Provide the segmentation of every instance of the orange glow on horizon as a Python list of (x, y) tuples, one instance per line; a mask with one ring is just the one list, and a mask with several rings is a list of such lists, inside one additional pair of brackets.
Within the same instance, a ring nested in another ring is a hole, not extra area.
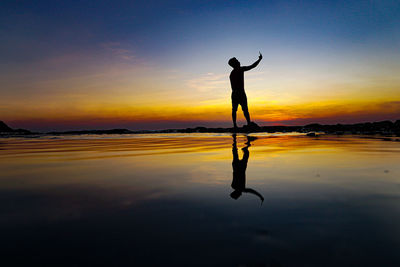
[[(219, 125), (225, 127), (231, 124), (231, 105), (228, 69), (217, 73), (198, 74), (189, 73), (184, 70), (166, 70), (160, 67), (118, 63), (114, 65), (108, 65), (109, 69), (101, 67), (88, 73), (71, 73), (73, 78), (63, 77), (45, 80), (29, 81), (20, 84), (11, 81), (5, 85), (10, 90), (0, 98), (1, 119), (15, 128), (39, 129), (42, 127), (54, 129), (124, 128), (147, 129), (147, 124), (152, 124), (151, 128), (184, 128), (186, 122), (189, 128), (194, 125), (215, 127)], [(332, 123), (368, 121), (391, 119), (400, 119), (400, 96), (398, 92), (400, 80), (389, 73), (378, 73), (374, 76), (365, 75), (358, 80), (356, 74), (340, 73), (340, 68), (336, 69), (337, 74), (333, 77), (317, 69), (312, 69), (296, 74), (294, 65), (291, 72), (281, 66), (264, 66), (265, 72), (262, 64), (259, 70), (246, 74), (245, 85), (251, 119), (262, 125), (299, 125), (312, 122), (328, 122)], [(240, 107), (238, 113), (238, 120), (244, 120)]]
[[(231, 119), (231, 114), (230, 103), (223, 105), (203, 105), (188, 107), (183, 105), (177, 106), (150, 106), (136, 107), (128, 106), (118, 107), (104, 106), (106, 107), (95, 106), (81, 110), (73, 110), (69, 112), (56, 109), (49, 113), (48, 110), (40, 110), (36, 113), (26, 113), (19, 118), (14, 117), (11, 121), (15, 124), (27, 124), (38, 122), (49, 126), (55, 123), (58, 125), (83, 125), (87, 127), (104, 124), (110, 124), (110, 128), (124, 128), (117, 125), (129, 123), (146, 124), (170, 124), (172, 129), (175, 123), (196, 122), (198, 125), (207, 126), (207, 123), (213, 123), (214, 126), (220, 123), (230, 123)], [(250, 105), (250, 113), (253, 120), (262, 125), (301, 125), (305, 122), (341, 121), (344, 120), (357, 122), (361, 120), (365, 121), (367, 117), (374, 118), (391, 119), (400, 119), (400, 101), (371, 102), (353, 101), (344, 102), (326, 101), (324, 102), (312, 102), (303, 104), (291, 105), (266, 104), (264, 105)], [(239, 107), (238, 114), (238, 119), (243, 121), (243, 114)]]

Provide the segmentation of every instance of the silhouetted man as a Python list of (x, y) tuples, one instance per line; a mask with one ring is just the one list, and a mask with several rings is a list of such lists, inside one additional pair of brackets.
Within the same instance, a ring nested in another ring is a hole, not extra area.
[(254, 68), (258, 65), (262, 58), (262, 54), (260, 52), (259, 59), (250, 66), (240, 66), (240, 62), (235, 58), (231, 58), (228, 63), (233, 69), (230, 74), (230, 79), (232, 91), (231, 100), (232, 98), (232, 118), (235, 131), (237, 129), (236, 116), (237, 109), (239, 104), (240, 104), (245, 117), (249, 126), (254, 123), (251, 122), (248, 107), (246, 94), (244, 88), (244, 72), (250, 70)]
[(264, 200), (263, 196), (256, 191), (250, 188), (246, 188), (246, 170), (249, 157), (249, 152), (248, 148), (252, 145), (249, 143), (257, 138), (247, 136), (246, 146), (242, 148), (243, 156), (241, 160), (239, 160), (237, 145), (236, 140), (236, 134), (233, 134), (233, 140), (232, 151), (233, 159), (232, 164), (233, 174), (232, 185), (231, 185), (234, 190), (230, 195), (233, 199), (238, 199), (242, 194), (242, 192), (251, 193), (259, 197), (262, 203)]

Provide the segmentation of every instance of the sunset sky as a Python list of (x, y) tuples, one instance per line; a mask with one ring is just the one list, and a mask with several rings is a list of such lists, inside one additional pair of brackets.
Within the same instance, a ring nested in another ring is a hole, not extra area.
[[(197, 126), (231, 126), (231, 112), (229, 75), (231, 68), (226, 62), (235, 55), (244, 66), (254, 63), (260, 50), (264, 58), (258, 67), (245, 75), (245, 85), (252, 119), (260, 125), (301, 125), (314, 122), (331, 124), (400, 119), (400, 4), (399, 0), (329, 1), (124, 1), (54, 1), (1, 1), (0, 6), (0, 119), (14, 128), (25, 128), (38, 131), (111, 128), (148, 129), (181, 128)], [(244, 120), (240, 108), (238, 118)]]

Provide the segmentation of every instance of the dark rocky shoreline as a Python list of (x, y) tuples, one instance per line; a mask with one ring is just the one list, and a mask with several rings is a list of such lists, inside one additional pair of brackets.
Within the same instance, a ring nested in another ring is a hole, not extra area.
[(151, 130), (143, 130), (133, 131), (126, 129), (94, 130), (65, 131), (57, 132), (38, 133), (23, 129), (13, 129), (6, 125), (4, 122), (0, 121), (0, 137), (15, 136), (49, 135), (79, 135), (96, 134), (100, 135), (105, 134), (134, 134), (169, 133), (230, 133), (234, 132), (241, 133), (255, 133), (259, 132), (268, 133), (275, 133), (280, 132), (284, 133), (295, 132), (304, 133), (310, 136), (314, 136), (318, 133), (341, 135), (347, 134), (360, 135), (371, 135), (392, 136), (400, 137), (400, 119), (395, 122), (387, 120), (385, 121), (350, 124), (321, 125), (316, 123), (303, 126), (254, 126), (250, 127), (246, 126), (237, 128), (235, 132), (233, 128), (214, 128), (200, 127), (180, 129)]

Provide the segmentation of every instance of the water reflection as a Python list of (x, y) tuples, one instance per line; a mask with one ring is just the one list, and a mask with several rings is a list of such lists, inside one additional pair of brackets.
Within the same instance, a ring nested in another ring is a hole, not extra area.
[(234, 190), (230, 195), (233, 199), (237, 200), (241, 196), (243, 192), (246, 193), (250, 193), (255, 195), (260, 198), (262, 204), (264, 200), (263, 196), (255, 190), (250, 188), (246, 188), (246, 172), (248, 160), (250, 155), (249, 150), (250, 145), (251, 147), (251, 142), (257, 139), (256, 137), (246, 136), (247, 140), (244, 147), (242, 148), (243, 154), (242, 159), (239, 159), (238, 150), (237, 146), (236, 133), (231, 136), (233, 137), (232, 152), (233, 159), (232, 161), (233, 177), (231, 186)]
[[(118, 138), (66, 139), (2, 139), (0, 146), (0, 250), (2, 266), (186, 266), (191, 265), (210, 266), (400, 266), (399, 204), (400, 200), (400, 143), (348, 136), (322, 136), (315, 138), (304, 136), (271, 136), (257, 134), (258, 140), (241, 134), (216, 136), (195, 134), (183, 136), (169, 135), (148, 135)], [(268, 198), (268, 204), (260, 208), (258, 202), (263, 197), (246, 187), (246, 174), (249, 186)], [(245, 194), (239, 201), (233, 201), (228, 195), (233, 191), (234, 200)], [(251, 196), (242, 192), (251, 192)]]

